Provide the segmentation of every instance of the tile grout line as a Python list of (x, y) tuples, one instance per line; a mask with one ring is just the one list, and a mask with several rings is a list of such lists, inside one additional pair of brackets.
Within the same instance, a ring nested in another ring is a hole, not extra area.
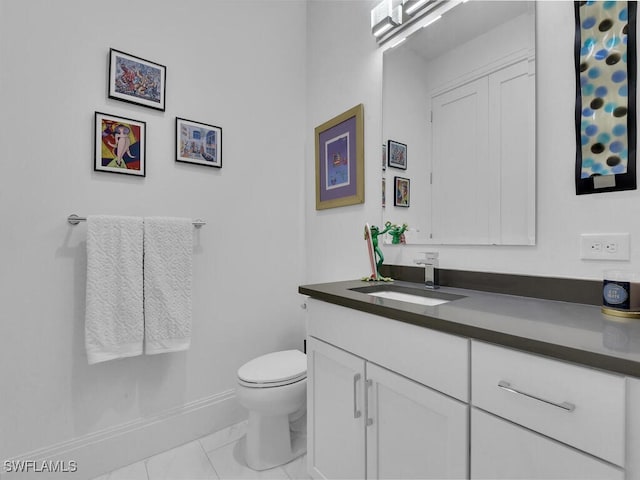
[(147, 480), (151, 480), (148, 468), (147, 466), (148, 460), (151, 457), (147, 457), (147, 458), (143, 460), (143, 462), (147, 478)]
[(216, 469), (211, 459), (202, 444), (201, 439), (198, 439), (197, 441), (207, 460), (214, 472), (218, 480), (222, 479), (221, 478)]

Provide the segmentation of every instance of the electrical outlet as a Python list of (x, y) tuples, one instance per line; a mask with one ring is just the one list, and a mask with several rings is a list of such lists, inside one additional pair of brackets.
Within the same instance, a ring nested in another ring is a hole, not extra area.
[(630, 260), (630, 237), (629, 233), (624, 233), (620, 234), (580, 234), (580, 258), (584, 259), (601, 260)]

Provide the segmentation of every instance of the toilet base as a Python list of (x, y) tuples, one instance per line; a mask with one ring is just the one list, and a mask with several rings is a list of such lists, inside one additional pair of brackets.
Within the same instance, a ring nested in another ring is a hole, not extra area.
[(306, 433), (291, 432), (290, 428), (289, 415), (278, 415), (268, 416), (250, 412), (248, 429), (244, 443), (244, 451), (246, 463), (251, 469), (259, 471), (269, 469), (289, 462), (306, 453)]

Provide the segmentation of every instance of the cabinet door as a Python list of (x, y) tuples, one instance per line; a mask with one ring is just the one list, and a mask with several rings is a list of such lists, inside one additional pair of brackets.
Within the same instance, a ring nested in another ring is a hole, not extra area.
[(523, 60), (517, 63), (501, 69), (489, 76), (489, 158), (488, 167), (493, 177), (499, 180), (490, 191), (490, 204), (498, 207), (490, 210), (490, 235), (492, 243), (505, 244), (535, 244), (535, 114), (535, 76), (529, 70), (528, 60)]
[(308, 364), (307, 379), (308, 434), (308, 471), (314, 478), (365, 479), (365, 421), (366, 416), (364, 399), (365, 371), (365, 360), (309, 336), (307, 343), (307, 360)]
[(623, 470), (598, 460), (591, 456), (519, 426), (474, 408), (471, 414), (471, 479), (525, 479), (529, 480), (546, 479), (580, 480), (595, 479), (622, 480), (625, 478)]
[(464, 244), (490, 244), (489, 231), (489, 203), (490, 185), (496, 184), (487, 167), (488, 159), (488, 81), (486, 76), (474, 81), (432, 98), (432, 110), (433, 114), (432, 133), (433, 142), (432, 151), (432, 203), (433, 241), (437, 243)]
[(459, 479), (468, 478), (468, 406), (460, 402), (374, 364), (367, 363), (367, 478), (420, 479)]

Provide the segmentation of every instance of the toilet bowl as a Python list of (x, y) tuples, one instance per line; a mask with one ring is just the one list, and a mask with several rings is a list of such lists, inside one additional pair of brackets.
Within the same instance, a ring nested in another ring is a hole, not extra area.
[(263, 470), (287, 463), (306, 452), (306, 428), (299, 425), (306, 425), (306, 355), (298, 350), (288, 350), (263, 355), (248, 362), (238, 369), (236, 392), (239, 403), (249, 411), (249, 422), (244, 444), (244, 454), (247, 465), (254, 470)]

